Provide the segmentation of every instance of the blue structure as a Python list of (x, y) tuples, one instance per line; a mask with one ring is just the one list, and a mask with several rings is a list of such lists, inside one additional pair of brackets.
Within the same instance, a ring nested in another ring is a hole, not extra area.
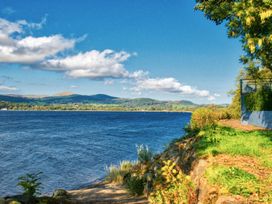
[[(257, 91), (259, 87), (264, 85), (270, 87), (272, 90), (272, 79), (264, 79), (260, 84), (260, 81), (243, 79), (241, 80), (240, 81), (241, 103), (241, 123), (246, 125), (249, 124), (253, 125), (270, 129), (272, 129), (272, 111), (249, 111), (246, 106), (245, 99), (246, 95)], [(272, 97), (271, 99), (271, 104), (272, 102)]]

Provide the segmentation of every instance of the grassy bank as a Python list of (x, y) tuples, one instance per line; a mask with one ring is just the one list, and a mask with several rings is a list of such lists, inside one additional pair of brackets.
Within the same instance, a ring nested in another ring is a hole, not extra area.
[[(114, 168), (114, 174), (109, 173), (110, 181), (122, 184), (134, 195), (139, 195), (143, 193), (147, 196), (150, 203), (195, 203), (199, 202), (206, 203), (224, 202), (265, 203), (272, 203), (272, 131), (265, 130), (249, 131), (243, 131), (218, 125), (217, 121), (219, 117), (212, 112), (201, 111), (200, 118), (194, 112), (190, 128), (187, 128), (187, 133), (185, 137), (173, 141), (169, 146), (162, 154), (149, 157), (145, 161), (141, 161), (133, 165), (128, 169), (121, 163), (119, 167)], [(128, 185), (129, 180), (132, 176), (137, 181), (136, 184)]]
[(224, 127), (216, 127), (214, 128), (208, 128), (199, 132), (198, 135), (199, 139), (195, 144), (196, 153), (198, 158), (209, 158), (211, 162), (209, 164), (204, 175), (210, 185), (216, 187), (218, 190), (218, 195), (238, 195), (243, 197), (247, 200), (250, 200), (255, 203), (260, 202), (272, 202), (272, 131), (261, 131), (245, 132)]

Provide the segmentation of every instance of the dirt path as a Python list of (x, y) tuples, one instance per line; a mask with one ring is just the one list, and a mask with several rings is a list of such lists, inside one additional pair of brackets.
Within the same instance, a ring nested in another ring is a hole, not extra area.
[(263, 128), (251, 125), (245, 125), (241, 124), (240, 120), (230, 119), (232, 120), (221, 120), (219, 121), (219, 125), (220, 125), (233, 128), (236, 129), (242, 130), (245, 131), (251, 131), (262, 130), (266, 130)]
[(146, 198), (142, 196), (143, 197), (134, 197), (130, 196), (126, 190), (122, 186), (110, 184), (105, 184), (101, 183), (91, 187), (77, 190), (68, 191), (69, 195), (69, 200), (70, 200), (74, 203), (100, 203), (98, 204), (107, 203), (118, 203), (137, 204), (147, 204), (148, 202)]

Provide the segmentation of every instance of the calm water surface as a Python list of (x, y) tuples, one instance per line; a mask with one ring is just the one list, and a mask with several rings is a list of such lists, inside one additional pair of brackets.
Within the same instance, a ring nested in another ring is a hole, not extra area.
[(26, 173), (42, 171), (43, 193), (49, 193), (58, 188), (63, 188), (70, 189), (77, 188), (88, 183), (105, 176), (105, 166), (112, 164), (116, 164), (122, 160), (136, 160), (136, 144), (146, 144), (155, 152), (159, 152), (173, 139), (183, 135), (183, 127), (189, 122), (191, 113), (148, 113), (142, 112), (138, 113), (134, 112), (22, 112), (0, 111), (0, 196), (15, 194), (20, 192), (20, 188), (16, 186), (18, 177)]

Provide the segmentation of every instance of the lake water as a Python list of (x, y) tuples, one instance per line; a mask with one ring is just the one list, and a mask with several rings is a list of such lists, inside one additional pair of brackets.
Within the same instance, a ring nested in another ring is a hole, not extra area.
[(160, 152), (172, 139), (180, 137), (184, 134), (183, 127), (189, 122), (191, 115), (190, 113), (116, 112), (48, 112), (0, 111), (0, 196), (17, 194), (22, 191), (16, 185), (18, 181), (18, 177), (27, 173), (42, 171), (43, 193), (50, 193), (57, 188), (74, 189), (105, 176), (105, 166), (112, 164), (116, 164), (123, 160), (135, 160), (137, 156), (136, 153), (136, 144), (143, 144), (147, 145), (155, 152)]

